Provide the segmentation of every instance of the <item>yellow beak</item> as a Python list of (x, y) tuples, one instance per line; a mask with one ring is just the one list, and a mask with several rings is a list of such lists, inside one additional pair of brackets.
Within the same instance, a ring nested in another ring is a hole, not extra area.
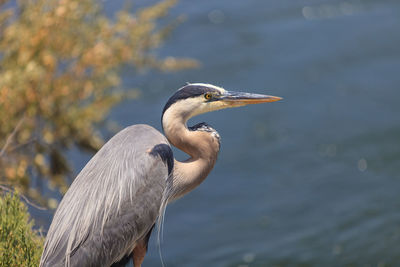
[(226, 91), (223, 95), (218, 98), (217, 101), (221, 101), (226, 104), (233, 107), (237, 106), (241, 106), (251, 104), (257, 104), (262, 103), (273, 102), (278, 101), (282, 99), (281, 97), (266, 95), (249, 93), (239, 92), (234, 92)]

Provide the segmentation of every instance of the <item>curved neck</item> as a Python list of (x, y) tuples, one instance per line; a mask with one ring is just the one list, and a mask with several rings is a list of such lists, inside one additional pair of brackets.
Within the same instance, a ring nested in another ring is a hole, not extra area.
[(183, 116), (178, 114), (174, 114), (173, 110), (164, 114), (162, 121), (164, 131), (167, 138), (171, 144), (188, 154), (191, 157), (182, 162), (174, 160), (174, 164), (172, 184), (172, 192), (170, 192), (170, 201), (174, 200), (193, 190), (196, 187), (205, 179), (212, 169), (216, 161), (219, 150), (219, 143), (217, 139), (208, 132), (200, 131), (192, 131), (187, 128), (186, 123), (188, 119)]

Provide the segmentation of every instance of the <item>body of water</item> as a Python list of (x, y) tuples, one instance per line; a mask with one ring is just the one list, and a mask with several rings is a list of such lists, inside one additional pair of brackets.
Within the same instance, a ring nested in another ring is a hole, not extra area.
[[(200, 69), (166, 74), (154, 72), (131, 78), (129, 70), (125, 70), (124, 86), (143, 89), (141, 98), (123, 103), (110, 113), (110, 118), (123, 126), (145, 122), (161, 130), (160, 119), (163, 106), (172, 93), (187, 82), (202, 82), (215, 84), (231, 90), (270, 94), (283, 97), (284, 101), (210, 113), (193, 119), (190, 124), (205, 121), (217, 129), (222, 137), (222, 146), (216, 166), (204, 183), (195, 190), (167, 208), (161, 254), (167, 266), (400, 266), (400, 11), (400, 1), (355, 0), (341, 1), (330, 0), (212, 1), (185, 0), (178, 3), (172, 11), (173, 16), (185, 14), (188, 19), (175, 30), (159, 54), (197, 58), (202, 64)], [(161, 266), (155, 238), (151, 238), (148, 256), (142, 266)], [(75, 160), (77, 171), (84, 166), (89, 157), (77, 155)], [(181, 160), (186, 156), (175, 150), (176, 156)], [(118, 1), (104, 3), (115, 8)]]

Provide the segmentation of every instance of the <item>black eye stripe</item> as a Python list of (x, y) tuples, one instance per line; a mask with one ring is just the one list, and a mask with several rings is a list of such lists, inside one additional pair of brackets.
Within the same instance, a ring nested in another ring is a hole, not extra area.
[[(219, 91), (218, 90), (211, 87), (204, 86), (200, 85), (186, 85), (179, 90), (169, 99), (164, 108), (162, 114), (166, 113), (165, 112), (171, 105), (180, 100), (186, 99), (203, 95), (206, 93), (217, 93), (218, 95)], [(208, 100), (212, 100), (212, 97), (211, 99)]]

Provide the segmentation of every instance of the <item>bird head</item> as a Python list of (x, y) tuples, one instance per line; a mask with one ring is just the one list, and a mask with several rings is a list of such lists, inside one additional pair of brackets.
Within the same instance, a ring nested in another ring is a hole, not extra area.
[(228, 91), (220, 87), (208, 84), (195, 83), (193, 84), (189, 84), (181, 88), (172, 96), (170, 98), (164, 107), (162, 119), (164, 124), (164, 120), (181, 117), (185, 122), (192, 117), (201, 114), (222, 109), (229, 108), (238, 107), (247, 105), (278, 101), (282, 99), (282, 98), (274, 96), (249, 93)]

